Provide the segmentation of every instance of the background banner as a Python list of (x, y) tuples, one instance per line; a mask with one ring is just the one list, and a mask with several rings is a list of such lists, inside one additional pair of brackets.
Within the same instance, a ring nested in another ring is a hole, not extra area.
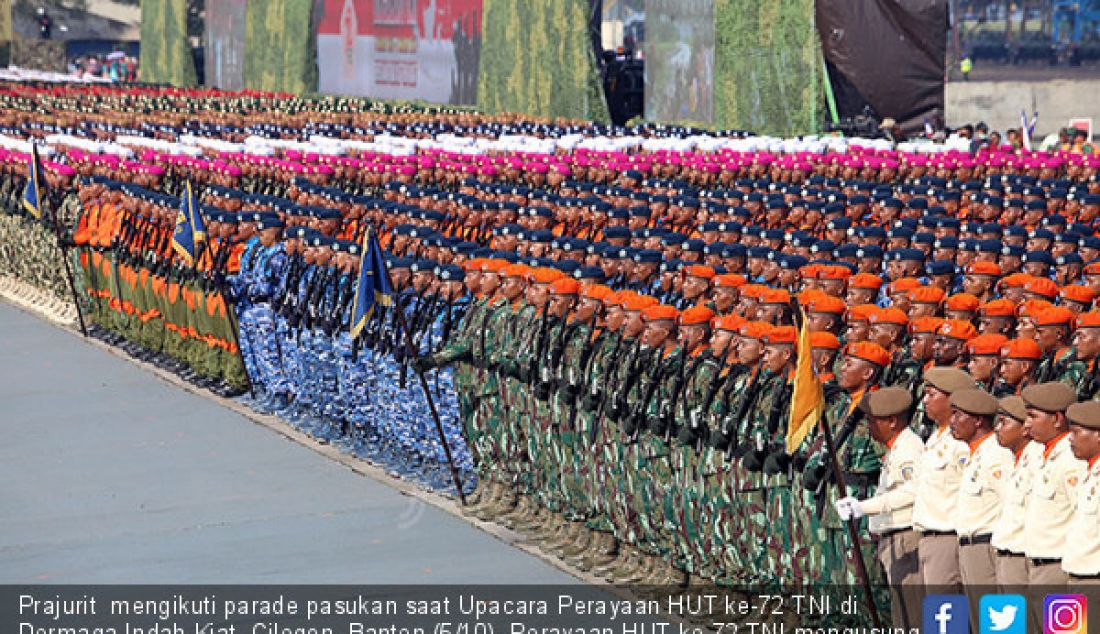
[(482, 0), (321, 0), (323, 11), (318, 28), (317, 47), (320, 92), (366, 96), (388, 99), (421, 100), (437, 103), (474, 104), (477, 100), (478, 72), (481, 44)]
[(141, 4), (141, 37), (140, 78), (143, 82), (163, 83), (179, 86), (194, 86), (198, 82), (187, 31), (187, 3), (170, 0), (144, 0)]
[(645, 39), (645, 118), (654, 121), (669, 121), (713, 124), (715, 115), (713, 86), (715, 46), (715, 0), (646, 0), (645, 9), (646, 30)]
[(316, 58), (314, 9), (313, 0), (258, 0), (247, 3), (245, 28), (243, 70), (244, 85), (252, 89), (299, 93), (317, 91), (317, 62)]
[(207, 85), (227, 90), (237, 90), (244, 87), (243, 72), (245, 49), (245, 24), (247, 0), (220, 0), (216, 2), (208, 2), (206, 6), (206, 22), (205, 75)]

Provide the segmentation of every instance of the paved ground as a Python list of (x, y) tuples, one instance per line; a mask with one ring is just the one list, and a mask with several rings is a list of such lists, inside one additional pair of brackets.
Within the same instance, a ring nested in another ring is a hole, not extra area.
[(361, 475), (218, 404), (169, 384), (132, 364), (0, 301), (0, 499), (0, 583), (571, 583), (575, 579), (455, 517)]

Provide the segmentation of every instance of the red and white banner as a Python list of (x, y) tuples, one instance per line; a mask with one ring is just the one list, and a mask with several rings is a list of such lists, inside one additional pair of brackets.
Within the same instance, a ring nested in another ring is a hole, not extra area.
[(359, 95), (389, 99), (418, 99), (439, 103), (471, 104), (476, 102), (477, 68), (481, 37), (482, 0), (323, 0), (324, 10), (317, 37), (320, 92)]

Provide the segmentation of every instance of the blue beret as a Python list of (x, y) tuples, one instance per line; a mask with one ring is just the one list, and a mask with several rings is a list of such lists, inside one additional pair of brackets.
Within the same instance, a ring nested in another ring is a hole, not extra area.
[(594, 279), (600, 282), (604, 281), (606, 278), (605, 274), (602, 268), (597, 266), (583, 266), (573, 271), (573, 277), (580, 279)]
[(862, 258), (882, 259), (884, 255), (883, 249), (876, 245), (867, 245), (859, 247), (859, 248), (855, 257)]
[(938, 239), (933, 243), (934, 248), (941, 249), (959, 249), (959, 240), (952, 236), (945, 236)]
[(1055, 266), (1061, 266), (1071, 264), (1083, 264), (1083, 260), (1079, 254), (1070, 252), (1060, 255), (1055, 259)]
[(926, 271), (928, 275), (933, 276), (951, 274), (955, 274), (955, 266), (953, 262), (948, 260), (936, 260), (926, 264)]
[(987, 240), (979, 240), (976, 242), (975, 251), (982, 253), (999, 253), (1003, 245), (1000, 240), (992, 239)]
[(465, 280), (465, 274), (462, 268), (457, 265), (449, 264), (447, 265), (441, 265), (436, 272), (438, 278), (443, 281), (456, 281), (461, 282)]
[(604, 239), (625, 238), (631, 238), (631, 231), (626, 226), (614, 226), (604, 229), (603, 234)]
[(820, 253), (831, 254), (836, 247), (835, 243), (826, 239), (822, 239), (815, 242), (810, 248), (812, 253)]
[(747, 255), (747, 247), (741, 244), (738, 243), (726, 245), (723, 251), (723, 258), (745, 258)]
[(1049, 252), (1045, 251), (1028, 251), (1024, 256), (1024, 262), (1029, 263), (1037, 262), (1045, 264), (1049, 266), (1053, 265), (1053, 258)]
[(857, 258), (860, 248), (858, 245), (851, 243), (846, 243), (837, 247), (834, 251), (834, 256), (838, 258)]
[(769, 247), (763, 246), (748, 247), (746, 254), (748, 258), (767, 258), (771, 250)]
[(435, 268), (439, 265), (436, 261), (429, 259), (418, 259), (412, 263), (411, 268), (412, 272), (434, 272)]
[(927, 232), (919, 232), (914, 234), (912, 238), (912, 242), (916, 244), (927, 244), (931, 245), (934, 244), (936, 239), (933, 233)]
[(657, 250), (643, 249), (635, 253), (633, 257), (634, 261), (640, 263), (657, 263), (661, 261), (663, 256), (661, 252)]

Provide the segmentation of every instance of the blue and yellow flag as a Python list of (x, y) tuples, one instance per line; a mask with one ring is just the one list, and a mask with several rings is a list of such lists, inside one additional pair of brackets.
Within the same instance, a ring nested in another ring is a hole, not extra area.
[(392, 305), (394, 293), (382, 249), (373, 228), (369, 227), (364, 238), (359, 273), (350, 324), (350, 333), (353, 338), (358, 336), (370, 318), (377, 303), (386, 306)]
[(28, 172), (28, 177), (23, 196), (23, 203), (28, 212), (36, 218), (40, 220), (42, 216), (41, 202), (46, 193), (41, 179), (42, 173), (42, 167), (36, 144), (32, 144), (32, 152)]
[(172, 239), (172, 245), (174, 249), (189, 266), (193, 264), (198, 255), (201, 244), (205, 241), (205, 228), (197, 200), (194, 194), (190, 183), (188, 181), (184, 194), (181, 198), (181, 206), (177, 217)]

